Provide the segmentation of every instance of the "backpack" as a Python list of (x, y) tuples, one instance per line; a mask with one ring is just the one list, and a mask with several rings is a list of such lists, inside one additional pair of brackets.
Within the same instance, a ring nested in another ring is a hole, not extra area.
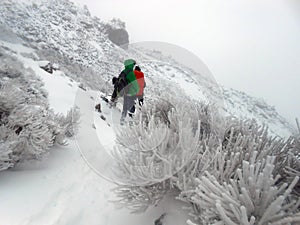
[(127, 71), (122, 71), (118, 78), (117, 79), (115, 85), (115, 87), (119, 96), (124, 96), (127, 92), (129, 83), (128, 82), (126, 78), (127, 74), (131, 71), (129, 70)]

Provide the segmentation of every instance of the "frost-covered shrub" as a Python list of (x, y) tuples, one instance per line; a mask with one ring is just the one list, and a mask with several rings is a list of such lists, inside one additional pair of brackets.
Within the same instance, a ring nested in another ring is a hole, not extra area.
[(25, 96), (23, 92), (18, 88), (14, 87), (16, 86), (11, 83), (13, 82), (1, 82), (0, 91), (0, 103), (1, 101), (0, 108), (0, 118), (2, 119), (6, 116), (8, 116), (9, 112), (10, 112), (16, 107), (22, 103), (25, 102)]
[(48, 125), (49, 115), (46, 108), (38, 105), (28, 105), (22, 104), (10, 112), (6, 126), (10, 129), (6, 136), (5, 141), (10, 143), (9, 148), (12, 150), (15, 163), (16, 162), (31, 159), (40, 159), (49, 149), (53, 145), (54, 135), (51, 129)]
[(65, 137), (71, 137), (75, 135), (77, 133), (79, 124), (80, 116), (80, 111), (78, 107), (73, 107), (68, 111), (66, 116), (62, 115), (57, 115), (57, 120), (62, 128), (63, 129), (62, 132), (58, 132), (61, 133), (63, 133)]
[[(9, 147), (8, 143), (1, 141), (0, 144), (0, 171), (8, 168), (13, 166), (12, 160), (11, 157), (12, 152), (10, 148)], [(0, 132), (2, 132), (2, 127), (0, 127)]]
[[(207, 140), (201, 143), (202, 147), (202, 151), (181, 174), (178, 174), (177, 186), (182, 192), (178, 198), (191, 204), (191, 209), (198, 224), (267, 224), (271, 221), (278, 224), (292, 224), (288, 221), (300, 221), (296, 202), (299, 200), (299, 179), (294, 177), (299, 176), (299, 159), (295, 156), (300, 153), (294, 146), (294, 142), (292, 137), (286, 141), (282, 140), (278, 140), (267, 135), (267, 128), (258, 126), (254, 121), (232, 121), (227, 130), (221, 143), (216, 139)], [(282, 193), (290, 184), (289, 190), (281, 197)], [(226, 189), (230, 189), (230, 195), (225, 195)], [(232, 201), (239, 204), (231, 206)], [(262, 203), (266, 204), (264, 208), (260, 207)], [(269, 169), (264, 171), (264, 167)], [(277, 205), (275, 209), (273, 205)]]
[[(145, 210), (149, 205), (144, 202), (155, 203), (163, 197), (167, 191), (178, 190), (172, 186), (175, 174), (184, 168), (198, 151), (198, 142), (212, 130), (208, 125), (210, 120), (207, 106), (199, 104), (195, 111), (195, 106), (191, 106), (191, 102), (177, 99), (169, 99), (169, 100), (155, 102), (150, 104), (150, 108), (148, 111), (149, 105), (145, 106), (132, 126), (127, 127), (121, 130), (117, 135), (117, 139), (118, 145), (115, 149), (114, 154), (115, 158), (119, 160), (119, 166), (116, 171), (119, 178), (130, 185), (121, 186), (115, 190), (122, 202), (127, 202), (127, 207), (133, 208), (135, 211), (139, 211), (138, 206), (140, 206), (140, 210)], [(146, 201), (140, 201), (143, 199), (149, 199)]]
[(78, 109), (71, 109), (67, 116), (57, 115), (49, 108), (46, 91), (42, 88), (43, 84), (40, 78), (35, 75), (33, 71), (24, 68), (22, 64), (16, 59), (4, 54), (0, 56), (1, 65), (0, 72), (2, 75), (0, 78), (0, 171), (12, 167), (17, 163), (25, 160), (40, 159), (49, 153), (50, 147), (56, 143), (61, 144), (66, 144), (65, 139), (75, 134), (79, 118), (79, 113)]
[(296, 176), (290, 185), (286, 183), (279, 186), (276, 183), (280, 176), (274, 178), (273, 174), (275, 157), (268, 157), (261, 163), (255, 163), (254, 159), (249, 162), (244, 160), (242, 169), (237, 169), (238, 179), (229, 179), (229, 182), (219, 182), (218, 179), (207, 171), (199, 178), (195, 179), (198, 184), (194, 190), (187, 193), (190, 195), (190, 201), (197, 206), (199, 213), (198, 217), (202, 224), (288, 224), (299, 221), (300, 214), (296, 212), (300, 202), (299, 199), (289, 199), (292, 190), (300, 178)]
[[(120, 198), (114, 202), (120, 207), (125, 207), (129, 209), (134, 213), (140, 213), (146, 211), (148, 207), (152, 205), (156, 205), (162, 200), (164, 196), (172, 190), (170, 179), (165, 181), (161, 182), (151, 185), (141, 186), (135, 186), (123, 185), (114, 189), (114, 193)], [(178, 190), (177, 193), (178, 195)]]
[[(114, 153), (119, 162), (120, 167), (119, 176), (132, 183), (128, 185), (121, 185), (115, 190), (123, 206), (127, 207), (137, 212), (146, 210), (148, 206), (155, 204), (168, 192), (173, 191), (178, 192), (178, 199), (190, 204), (189, 210), (194, 219), (187, 224), (225, 224), (296, 224), (300, 222), (299, 205), (299, 177), (300, 173), (299, 160), (300, 140), (298, 136), (292, 136), (286, 140), (269, 136), (267, 127), (258, 125), (254, 120), (238, 120), (229, 118), (223, 123), (217, 123), (222, 120), (211, 107), (201, 105), (193, 106), (185, 105), (182, 101), (170, 103), (157, 103), (157, 108), (152, 107), (156, 104), (151, 105), (152, 110), (143, 112), (137, 124), (124, 128), (117, 136), (119, 146)], [(178, 163), (174, 158), (180, 158), (182, 164)]]
[(20, 77), (23, 71), (24, 71), (24, 67), (18, 63), (17, 63), (15, 58), (9, 57), (5, 57), (5, 56), (3, 53), (0, 57), (1, 57), (0, 64), (0, 76), (2, 77), (15, 78)]

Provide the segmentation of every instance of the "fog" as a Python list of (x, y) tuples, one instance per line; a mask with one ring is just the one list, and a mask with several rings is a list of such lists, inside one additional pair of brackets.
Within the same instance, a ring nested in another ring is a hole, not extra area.
[(162, 1), (158, 0), (147, 1), (141, 0), (131, 0), (127, 1), (117, 0), (102, 0), (98, 1), (88, 0), (73, 0), (78, 3), (87, 5), (92, 14), (104, 20), (119, 18), (126, 22), (126, 26), (129, 33), (131, 42), (148, 41), (161, 41), (178, 45), (196, 54), (210, 69), (219, 84), (243, 91), (255, 97), (263, 98), (268, 103), (276, 108), (278, 112), (294, 124), (295, 117), (300, 118), (300, 67), (300, 5), (298, 0), (208, 0), (188, 0), (182, 1), (166, 0)]

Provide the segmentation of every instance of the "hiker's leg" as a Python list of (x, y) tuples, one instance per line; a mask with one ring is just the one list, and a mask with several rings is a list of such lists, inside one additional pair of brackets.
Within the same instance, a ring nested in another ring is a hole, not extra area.
[(132, 118), (132, 114), (133, 114), (135, 110), (135, 105), (134, 107), (136, 97), (134, 96), (128, 96), (124, 95), (124, 101), (122, 114), (121, 119), (123, 119), (124, 120), (127, 114), (127, 111), (129, 111), (130, 118), (131, 116)]
[(124, 95), (123, 108), (121, 118), (122, 119), (124, 120), (127, 114), (128, 108), (128, 98), (129, 96)]
[(130, 109), (128, 113), (130, 117), (133, 117), (133, 115), (135, 111), (135, 103), (136, 97), (134, 96), (130, 96), (130, 98), (129, 109)]

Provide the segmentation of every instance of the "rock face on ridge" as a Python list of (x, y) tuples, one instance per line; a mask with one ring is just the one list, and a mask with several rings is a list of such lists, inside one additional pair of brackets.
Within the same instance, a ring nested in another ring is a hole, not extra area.
[(109, 40), (110, 40), (115, 44), (119, 46), (125, 46), (129, 44), (129, 37), (128, 32), (124, 29), (120, 28), (122, 29), (112, 29), (108, 32), (108, 36)]

